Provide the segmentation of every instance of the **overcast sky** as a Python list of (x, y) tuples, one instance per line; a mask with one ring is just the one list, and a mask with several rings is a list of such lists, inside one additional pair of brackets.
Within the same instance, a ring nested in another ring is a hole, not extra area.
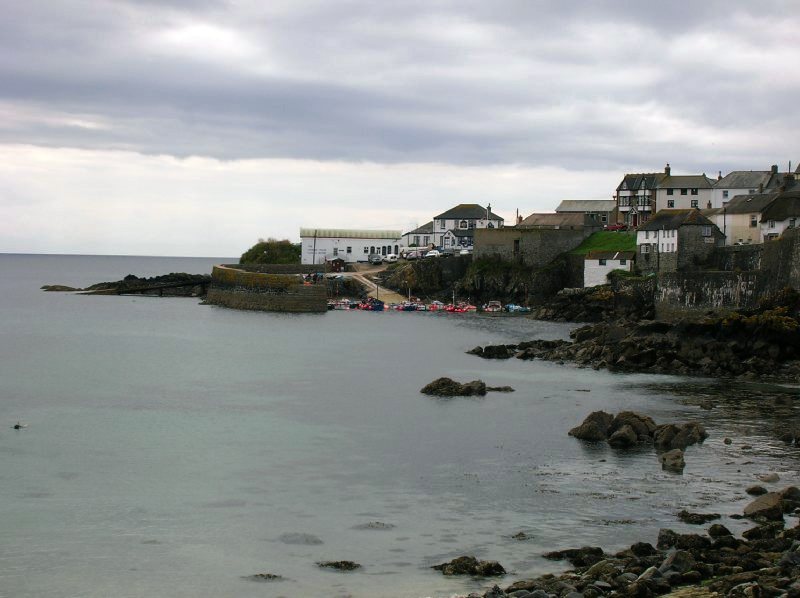
[(800, 94), (800, 12), (792, 1), (665, 1), (409, 0), (0, 0), (0, 252), (32, 252), (219, 256), (237, 256), (262, 237), (298, 239), (299, 227), (410, 229), (458, 203), (481, 203), (506, 218), (554, 209), (561, 199), (610, 199), (624, 172), (659, 171), (670, 161), (674, 174), (766, 169), (800, 161), (800, 123), (794, 106)]

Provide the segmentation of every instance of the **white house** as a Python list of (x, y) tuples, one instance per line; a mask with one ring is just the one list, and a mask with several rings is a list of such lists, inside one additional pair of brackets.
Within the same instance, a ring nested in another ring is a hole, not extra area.
[(370, 254), (377, 254), (386, 255), (390, 253), (398, 254), (404, 246), (401, 231), (397, 230), (363, 230), (300, 228), (301, 246), (301, 264), (323, 264), (328, 260), (341, 257), (346, 263), (367, 262)]
[(761, 222), (762, 218), (762, 212), (778, 197), (778, 193), (758, 193), (734, 196), (720, 208), (703, 211), (703, 215), (710, 219), (725, 235), (725, 245), (759, 244), (763, 242)]
[(670, 165), (666, 164), (664, 175), (659, 178), (655, 188), (655, 212), (665, 209), (703, 209), (711, 207), (713, 183), (705, 174), (697, 175), (672, 175)]
[(718, 179), (714, 184), (712, 192), (711, 208), (721, 208), (727, 205), (734, 197), (742, 195), (753, 195), (762, 193), (764, 189), (768, 188), (770, 181), (778, 171), (777, 165), (773, 165), (771, 171), (733, 171)]
[(433, 220), (413, 230), (402, 235), (402, 243), (407, 247), (427, 247), (433, 243)]
[(635, 254), (633, 251), (594, 251), (586, 255), (584, 262), (584, 287), (591, 287), (606, 284), (608, 283), (608, 274), (615, 270), (620, 270), (631, 271)]
[(446, 231), (460, 231), (467, 234), (458, 235), (459, 243), (463, 246), (468, 247), (473, 245), (473, 239), (470, 232), (476, 229), (485, 228), (501, 228), (504, 222), (503, 218), (491, 212), (491, 204), (485, 208), (477, 204), (460, 204), (434, 217), (433, 222), (433, 233), (432, 243), (438, 247), (448, 248), (452, 246), (447, 244), (452, 242), (453, 236), (445, 236)]
[(786, 191), (779, 194), (761, 213), (761, 230), (762, 236), (765, 241), (775, 239), (781, 236), (785, 230), (797, 227), (800, 220), (800, 191)]

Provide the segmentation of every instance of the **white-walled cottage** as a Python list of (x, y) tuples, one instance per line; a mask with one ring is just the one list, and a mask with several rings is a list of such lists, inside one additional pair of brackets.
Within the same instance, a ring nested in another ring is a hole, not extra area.
[(606, 284), (608, 283), (608, 274), (615, 270), (620, 270), (631, 271), (635, 254), (633, 251), (593, 251), (586, 255), (584, 262), (584, 287), (591, 287)]

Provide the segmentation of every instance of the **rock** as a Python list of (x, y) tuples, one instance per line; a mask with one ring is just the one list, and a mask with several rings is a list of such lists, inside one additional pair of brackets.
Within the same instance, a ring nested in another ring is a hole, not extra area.
[(635, 445), (638, 440), (638, 436), (632, 426), (626, 424), (619, 428), (610, 435), (608, 439), (608, 443), (615, 448), (626, 448)]
[(498, 345), (494, 346), (485, 346), (480, 356), (487, 359), (507, 359), (513, 356), (516, 351), (516, 345)]
[(251, 581), (262, 582), (266, 582), (283, 581), (284, 579), (282, 576), (270, 573), (260, 573), (247, 576), (243, 578)]
[(678, 538), (678, 534), (672, 530), (666, 529), (660, 529), (658, 535), (657, 544), (657, 548), (661, 550), (665, 550), (674, 547), (676, 543)]
[(439, 565), (431, 566), (432, 569), (441, 571), (445, 576), (466, 575), (484, 577), (504, 575), (507, 571), (496, 561), (480, 561), (474, 557), (470, 556), (461, 556), (447, 563), (443, 563)]
[(442, 377), (430, 383), (421, 389), (421, 393), (437, 396), (482, 396), (486, 394), (486, 386), (484, 382), (477, 380), (462, 384), (446, 377)]
[(44, 285), (40, 289), (49, 292), (75, 292), (80, 291), (83, 289), (62, 285)]
[(488, 387), (487, 385), (486, 389), (487, 391), (500, 392), (515, 392), (515, 389), (510, 386)]
[(720, 524), (713, 524), (708, 531), (708, 535), (713, 538), (718, 538), (728, 536), (732, 536), (732, 534), (724, 525)]
[(639, 542), (631, 545), (630, 550), (634, 555), (639, 557), (650, 556), (654, 555), (657, 551), (651, 544), (643, 542)]
[(569, 435), (582, 440), (597, 442), (606, 440), (608, 430), (615, 416), (603, 411), (596, 411), (587, 416), (582, 424), (570, 430)]
[(755, 485), (747, 488), (746, 491), (747, 494), (755, 496), (760, 496), (765, 494), (768, 492), (763, 486)]
[(793, 486), (784, 489), (779, 492), (783, 505), (783, 509), (786, 514), (791, 512), (800, 506), (800, 489)]
[(659, 567), (658, 569), (662, 574), (668, 571), (675, 571), (681, 574), (693, 569), (695, 566), (695, 559), (690, 553), (684, 550), (676, 550), (676, 551), (668, 555)]
[(613, 435), (617, 430), (627, 425), (631, 427), (639, 441), (650, 441), (657, 426), (650, 416), (645, 416), (628, 411), (618, 413), (612, 422), (608, 431), (609, 435)]
[(716, 513), (708, 514), (692, 513), (686, 510), (681, 510), (678, 514), (678, 518), (682, 521), (689, 524), (701, 525), (713, 520), (718, 519), (722, 516)]
[(512, 535), (511, 538), (520, 541), (525, 541), (533, 537), (533, 536), (530, 535), (524, 532), (521, 531), (517, 533)]
[(638, 581), (642, 581), (651, 579), (657, 577), (661, 577), (662, 575), (661, 571), (656, 566), (651, 566), (645, 570), (637, 579)]
[(660, 460), (662, 465), (662, 469), (675, 472), (682, 472), (685, 466), (684, 454), (682, 450), (676, 448), (660, 455)]
[(341, 571), (352, 571), (361, 568), (361, 565), (352, 561), (342, 560), (344, 561), (330, 561), (318, 562), (317, 565), (322, 568), (328, 568), (335, 569)]
[(676, 548), (684, 550), (701, 550), (710, 547), (711, 543), (710, 539), (704, 536), (697, 534), (681, 534), (677, 536), (675, 544)]
[(657, 426), (653, 434), (654, 445), (659, 450), (665, 450), (677, 448), (684, 449), (688, 446), (702, 442), (708, 436), (704, 428), (701, 424), (693, 422), (682, 424), (668, 424)]
[(496, 585), (483, 594), (483, 598), (503, 598), (508, 595), (498, 586)]
[(774, 539), (784, 529), (783, 521), (773, 522), (760, 525), (756, 527), (746, 530), (741, 534), (744, 538), (752, 542), (757, 540)]
[(601, 560), (590, 567), (584, 574), (584, 576), (593, 579), (607, 576), (612, 577), (617, 576), (620, 572), (615, 564), (609, 560)]
[(758, 497), (745, 507), (743, 512), (746, 517), (753, 519), (782, 520), (783, 516), (783, 507), (780, 494), (775, 492), (771, 492)]
[(550, 560), (567, 560), (577, 567), (590, 566), (598, 562), (604, 558), (604, 554), (602, 548), (598, 547), (583, 547), (579, 549), (568, 549), (559, 551), (555, 551), (544, 554), (543, 557)]
[(395, 525), (376, 521), (357, 525), (353, 527), (353, 529), (360, 530), (390, 530), (395, 528)]
[(763, 474), (758, 476), (759, 480), (766, 483), (776, 483), (780, 480), (780, 476), (776, 473), (772, 472), (773, 473)]
[(732, 443), (732, 439), (728, 437), (727, 437), (723, 439), (724, 444), (727, 445), (731, 445)]

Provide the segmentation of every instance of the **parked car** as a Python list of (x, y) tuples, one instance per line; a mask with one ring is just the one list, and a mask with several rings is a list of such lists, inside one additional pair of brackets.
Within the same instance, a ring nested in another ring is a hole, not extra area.
[(436, 249), (432, 249), (425, 254), (424, 257), (429, 258), (440, 257), (441, 253), (437, 250)]
[(392, 263), (397, 262), (398, 258), (397, 254), (391, 253), (383, 257), (383, 262), (388, 263)]
[(419, 258), (420, 256), (420, 252), (415, 250), (416, 251), (410, 251), (406, 253), (405, 254), (405, 259), (408, 260), (414, 260)]
[(379, 254), (370, 254), (368, 258), (368, 262), (371, 264), (381, 264), (383, 260), (383, 257)]
[(442, 249), (444, 250), (440, 250), (440, 257), (447, 258), (445, 257), (450, 257), (455, 255), (455, 251), (451, 249)]
[(628, 226), (624, 224), (610, 224), (604, 226), (604, 230), (609, 231), (626, 231), (628, 230)]
[(460, 249), (459, 255), (471, 255), (472, 252), (470, 250), (466, 249), (462, 249), (461, 251)]

